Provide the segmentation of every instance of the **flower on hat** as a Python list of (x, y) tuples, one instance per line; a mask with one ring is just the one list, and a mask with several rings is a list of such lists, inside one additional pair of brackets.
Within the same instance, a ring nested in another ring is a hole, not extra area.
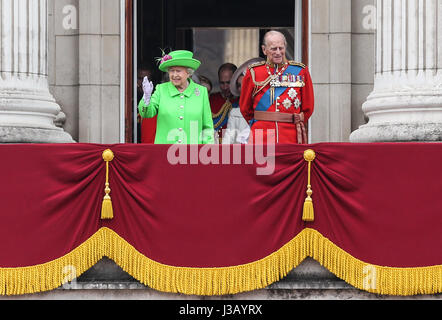
[(198, 69), (201, 63), (201, 62), (193, 58), (193, 52), (186, 50), (182, 50), (170, 51), (167, 55), (162, 49), (162, 56), (156, 59), (160, 70), (164, 72), (168, 72), (167, 69), (173, 66), (178, 66), (190, 68), (194, 70)]
[(158, 64), (159, 65), (160, 65), (165, 62), (169, 60), (172, 60), (173, 58), (170, 54), (166, 54), (165, 50), (161, 49), (160, 49), (162, 53), (161, 56), (162, 57), (157, 57), (156, 60)]
[(171, 56), (167, 54), (163, 56), (160, 62), (160, 64), (161, 64), (167, 61), (172, 59), (172, 56)]

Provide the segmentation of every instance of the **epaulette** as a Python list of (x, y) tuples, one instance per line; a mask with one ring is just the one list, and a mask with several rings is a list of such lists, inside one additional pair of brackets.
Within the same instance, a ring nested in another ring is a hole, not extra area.
[(289, 64), (294, 66), (298, 66), (304, 68), (306, 68), (306, 65), (302, 63), (291, 60), (287, 62), (289, 63)]
[(264, 61), (259, 61), (261, 62), (257, 62), (252, 64), (247, 67), (250, 69), (252, 69), (259, 66), (265, 65), (266, 62)]

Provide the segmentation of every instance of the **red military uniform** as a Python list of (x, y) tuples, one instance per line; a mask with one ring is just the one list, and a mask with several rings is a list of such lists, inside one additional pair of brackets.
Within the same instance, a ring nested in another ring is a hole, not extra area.
[(223, 132), (227, 128), (227, 124), (230, 112), (233, 108), (238, 107), (239, 98), (226, 99), (219, 92), (213, 94), (209, 97), (212, 112), (212, 116), (214, 123), (214, 129), (216, 134), (218, 134), (219, 142), (222, 143)]
[[(243, 80), (240, 102), (241, 113), (251, 125), (250, 143), (270, 143), (270, 134), (272, 134), (272, 140), (278, 143), (295, 143), (304, 144), (308, 143), (305, 127), (314, 110), (314, 95), (312, 82), (308, 69), (304, 64), (289, 61), (277, 67), (271, 64), (264, 62), (257, 63), (250, 66)], [(263, 140), (259, 140), (258, 132), (263, 134)]]

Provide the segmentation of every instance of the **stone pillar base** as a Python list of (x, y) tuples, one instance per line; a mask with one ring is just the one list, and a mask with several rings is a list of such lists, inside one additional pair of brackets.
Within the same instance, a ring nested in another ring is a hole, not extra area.
[(54, 129), (46, 129), (26, 127), (16, 127), (0, 126), (0, 143), (75, 143), (71, 136), (62, 129), (54, 127)]
[(383, 142), (442, 142), (442, 123), (394, 123), (388, 124), (368, 125), (370, 124), (362, 126), (357, 130), (351, 134), (350, 139), (351, 142), (360, 143)]

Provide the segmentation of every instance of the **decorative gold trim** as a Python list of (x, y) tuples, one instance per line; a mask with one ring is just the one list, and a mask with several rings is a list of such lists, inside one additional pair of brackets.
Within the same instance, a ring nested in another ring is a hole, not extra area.
[(226, 118), (229, 114), (233, 107), (231, 102), (230, 101), (226, 101), (225, 103), (217, 114), (212, 114), (212, 118), (214, 119), (218, 117), (222, 114), (222, 116), (218, 121), (218, 122), (214, 124), (214, 128), (216, 128), (221, 125)]
[(248, 264), (221, 268), (189, 268), (164, 265), (147, 258), (112, 230), (107, 228), (102, 228), (88, 240), (68, 254), (63, 257), (47, 263), (35, 266), (18, 268), (0, 268), (0, 295), (23, 295), (53, 290), (71, 280), (66, 273), (66, 266), (72, 266), (78, 277), (98, 262), (102, 257), (107, 256), (140, 282), (158, 291), (191, 295), (210, 296), (226, 295), (262, 289), (282, 279), (306, 258), (311, 257), (337, 276), (356, 288), (377, 294), (403, 296), (422, 294), (433, 294), (442, 292), (442, 265), (413, 268), (404, 268), (384, 267), (368, 264), (354, 257), (337, 246), (314, 229), (305, 229), (292, 240), (277, 251), (262, 259)]
[(251, 70), (256, 67), (261, 66), (266, 64), (266, 61), (259, 61), (261, 62), (257, 62), (252, 64), (248, 66), (249, 70)]
[(100, 229), (97, 233), (71, 252), (60, 258), (43, 264), (28, 267), (10, 268), (0, 268), (0, 295), (5, 295), (9, 296), (39, 293), (53, 290), (72, 280), (72, 272), (75, 271), (75, 277), (79, 276), (96, 264), (99, 260), (103, 258), (106, 248), (106, 229)]
[(306, 67), (306, 65), (300, 62), (296, 62), (296, 61), (291, 60), (287, 62), (290, 63), (288, 64), (295, 66), (299, 66), (303, 68), (304, 70)]

